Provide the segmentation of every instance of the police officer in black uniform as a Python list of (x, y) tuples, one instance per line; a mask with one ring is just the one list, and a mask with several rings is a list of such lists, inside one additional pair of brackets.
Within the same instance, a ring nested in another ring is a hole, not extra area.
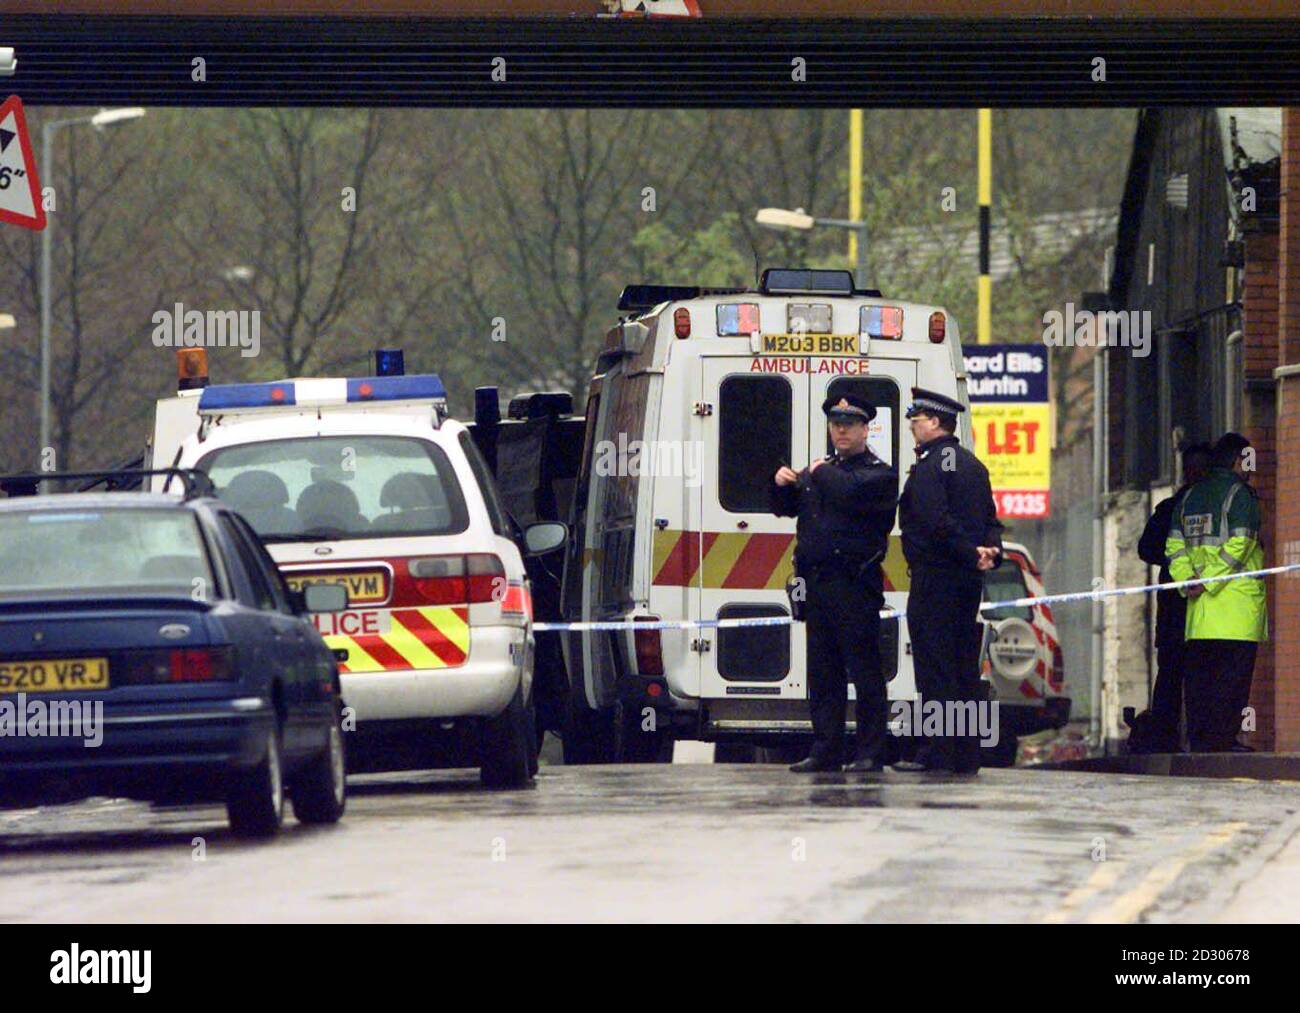
[(847, 769), (857, 772), (880, 770), (887, 731), (887, 697), (879, 650), (880, 610), (883, 606), (883, 561), (896, 510), (897, 473), (867, 448), (868, 424), (877, 412), (867, 400), (851, 395), (822, 403), (835, 453), (815, 460), (799, 473), (784, 465), (775, 473), (771, 508), (779, 516), (798, 516), (794, 569), (806, 594), (805, 608), (807, 643), (806, 668), (814, 741), (810, 756), (790, 768), (797, 772), (840, 771), (843, 758), (848, 678), (853, 680), (856, 693), (856, 738), (854, 758)]
[[(979, 654), (983, 634), (978, 618), (985, 571), (1001, 564), (1001, 524), (998, 520), (987, 468), (968, 450), (961, 446), (956, 435), (957, 415), (966, 409), (958, 402), (939, 393), (913, 387), (913, 400), (906, 413), (916, 445), (917, 460), (910, 471), (899, 501), (899, 522), (911, 583), (906, 607), (916, 683), (922, 702), (977, 701), (980, 695)], [(970, 774), (979, 770), (979, 736), (972, 727), (960, 738), (947, 726), (943, 734), (925, 739), (915, 758), (894, 764), (899, 770), (941, 770)]]

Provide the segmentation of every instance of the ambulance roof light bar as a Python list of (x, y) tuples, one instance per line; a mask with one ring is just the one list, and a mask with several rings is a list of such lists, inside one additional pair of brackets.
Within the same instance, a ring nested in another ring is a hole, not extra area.
[(742, 294), (752, 290), (741, 287), (714, 288), (695, 286), (645, 285), (628, 285), (622, 291), (617, 308), (621, 311), (645, 311), (666, 302), (683, 301), (705, 296)]
[(855, 293), (852, 272), (845, 270), (768, 268), (763, 271), (759, 287), (760, 292), (767, 295), (820, 295), (850, 297)]

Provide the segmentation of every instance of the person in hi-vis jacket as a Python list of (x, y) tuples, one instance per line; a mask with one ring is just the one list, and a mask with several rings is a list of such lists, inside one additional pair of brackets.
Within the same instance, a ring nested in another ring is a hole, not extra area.
[[(1180, 589), (1188, 600), (1185, 632), (1189, 651), (1194, 649), (1197, 661), (1187, 666), (1185, 688), (1189, 746), (1193, 752), (1223, 752), (1233, 750), (1248, 702), (1257, 645), (1267, 637), (1266, 590), (1261, 578), (1237, 578)], [(1227, 433), (1215, 444), (1209, 474), (1187, 491), (1173, 520), (1166, 546), (1170, 573), (1175, 582), (1263, 569), (1263, 550), (1260, 539), (1260, 509), (1255, 491), (1245, 482), (1244, 452), (1251, 444), (1237, 433)]]

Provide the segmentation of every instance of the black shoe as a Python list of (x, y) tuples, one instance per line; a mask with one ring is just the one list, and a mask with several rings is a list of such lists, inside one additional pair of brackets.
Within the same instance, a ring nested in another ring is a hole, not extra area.
[(893, 770), (910, 773), (916, 773), (923, 772), (929, 769), (926, 764), (918, 760), (912, 759), (900, 759), (892, 765)]
[(832, 761), (817, 757), (813, 755), (790, 766), (788, 770), (798, 773), (839, 772), (842, 765), (837, 761)]
[(879, 759), (872, 757), (861, 758), (856, 759), (844, 768), (845, 772), (856, 773), (870, 773), (881, 772), (884, 768), (882, 763)]

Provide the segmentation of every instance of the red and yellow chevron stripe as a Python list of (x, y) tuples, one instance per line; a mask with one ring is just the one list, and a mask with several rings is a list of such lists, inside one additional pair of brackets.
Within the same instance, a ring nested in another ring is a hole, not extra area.
[[(654, 532), (652, 568), (654, 585), (687, 586), (722, 589), (783, 589), (792, 571), (795, 536), (791, 534), (735, 532), (701, 532), (666, 529)], [(907, 591), (911, 584), (899, 537), (890, 538), (884, 563), (884, 586), (886, 591)]]
[(448, 668), (462, 665), (468, 657), (470, 645), (468, 607), (441, 606), (390, 610), (391, 626), (387, 633), (347, 635), (343, 634), (325, 635), (327, 647), (348, 650), (348, 661), (339, 663), (340, 672), (348, 673)]

